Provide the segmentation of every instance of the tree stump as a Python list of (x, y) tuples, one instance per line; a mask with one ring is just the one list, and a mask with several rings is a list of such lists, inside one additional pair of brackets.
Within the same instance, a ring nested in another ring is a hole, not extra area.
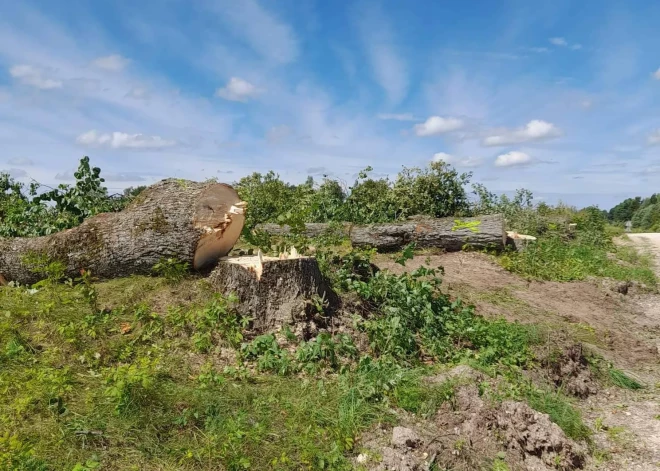
[(199, 183), (182, 180), (168, 179), (155, 184), (145, 190), (122, 212), (100, 214), (86, 220), (79, 226), (43, 237), (25, 238), (0, 238), (0, 274), (8, 281), (17, 281), (21, 283), (33, 283), (44, 277), (25, 263), (25, 256), (35, 255), (50, 261), (59, 261), (65, 265), (65, 276), (72, 277), (78, 276), (81, 269), (89, 270), (95, 277), (106, 278), (149, 273), (152, 267), (164, 257), (177, 259), (197, 270), (203, 270), (213, 266), (220, 257), (227, 255), (238, 239), (243, 228), (245, 204), (231, 186), (219, 183)]
[[(259, 332), (271, 331), (283, 325), (307, 324), (307, 328), (313, 330), (319, 327), (325, 327), (329, 319), (339, 306), (339, 298), (331, 288), (319, 269), (318, 262), (312, 257), (287, 256), (289, 258), (265, 257), (260, 254), (250, 256), (227, 257), (220, 260), (217, 266), (208, 277), (210, 284), (219, 292), (225, 295), (234, 294), (239, 298), (238, 310), (240, 314), (251, 319), (250, 329)], [(319, 310), (321, 303), (323, 307)]]

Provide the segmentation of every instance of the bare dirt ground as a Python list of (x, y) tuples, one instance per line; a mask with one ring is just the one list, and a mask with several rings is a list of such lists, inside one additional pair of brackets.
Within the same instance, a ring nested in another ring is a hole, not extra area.
[[(403, 267), (393, 262), (391, 258), (383, 255), (377, 262), (377, 266), (396, 272), (408, 271), (425, 264), (444, 269), (443, 285), (450, 295), (474, 304), (480, 314), (491, 317), (504, 317), (509, 320), (545, 325), (550, 345), (573, 341), (582, 342), (586, 348), (600, 355), (645, 386), (640, 390), (635, 391), (612, 387), (606, 388), (584, 400), (577, 401), (576, 405), (582, 410), (585, 421), (594, 431), (594, 442), (598, 450), (587, 465), (587, 469), (610, 470), (659, 470), (660, 464), (660, 295), (632, 289), (625, 295), (617, 292), (615, 282), (590, 281), (563, 283), (526, 280), (504, 270), (487, 255), (463, 252), (417, 257)], [(629, 238), (639, 249), (656, 256), (660, 276), (660, 234), (636, 234)]]

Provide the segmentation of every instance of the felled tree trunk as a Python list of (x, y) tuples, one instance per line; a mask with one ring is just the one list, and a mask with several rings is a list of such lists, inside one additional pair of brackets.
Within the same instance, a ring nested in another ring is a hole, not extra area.
[(504, 221), (498, 214), (485, 216), (466, 218), (427, 218), (399, 223), (387, 224), (378, 224), (353, 227), (350, 233), (351, 243), (356, 247), (374, 247), (380, 251), (397, 250), (412, 242), (419, 248), (439, 248), (450, 252), (462, 250), (466, 246), (472, 248), (491, 248), (495, 250), (501, 250), (506, 242), (506, 234), (504, 228)]
[(339, 305), (339, 298), (324, 278), (315, 259), (310, 257), (294, 257), (287, 259), (263, 257), (259, 254), (251, 256), (228, 257), (220, 260), (217, 266), (207, 279), (217, 291), (225, 295), (234, 294), (240, 299), (237, 308), (241, 315), (251, 318), (251, 329), (258, 332), (270, 331), (284, 325), (307, 324), (307, 328), (313, 329), (326, 326), (328, 320)]
[(50, 262), (59, 261), (66, 265), (65, 276), (77, 277), (81, 269), (89, 270), (95, 277), (106, 278), (149, 273), (154, 265), (163, 257), (174, 258), (187, 263), (196, 270), (202, 270), (215, 264), (220, 257), (227, 255), (238, 239), (244, 223), (244, 204), (231, 186), (219, 183), (199, 183), (182, 180), (167, 179), (147, 188), (123, 211), (116, 213), (106, 213), (90, 218), (77, 227), (42, 237), (28, 238), (0, 238), (0, 274), (9, 281), (32, 283), (43, 278), (43, 274), (35, 273), (24, 257), (34, 255)]
[[(439, 248), (448, 251), (460, 251), (466, 246), (472, 248), (491, 248), (495, 250), (502, 250), (506, 243), (506, 235), (503, 217), (499, 215), (489, 215), (467, 218), (434, 218), (418, 217), (404, 222), (363, 225), (348, 225), (344, 226), (345, 233), (350, 239), (354, 247), (373, 247), (380, 251), (392, 251), (399, 250), (414, 241), (419, 248)], [(280, 226), (273, 224), (257, 225), (257, 228), (276, 235), (286, 235), (292, 231), (288, 226)], [(315, 237), (330, 229), (330, 224), (308, 224), (303, 233), (310, 237)]]

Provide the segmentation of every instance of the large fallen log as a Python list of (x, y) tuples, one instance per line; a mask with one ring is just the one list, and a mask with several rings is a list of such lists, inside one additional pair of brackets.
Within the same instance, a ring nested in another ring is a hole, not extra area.
[(286, 259), (275, 257), (266, 257), (259, 254), (250, 256), (227, 257), (220, 260), (207, 279), (213, 288), (224, 295), (235, 294), (239, 301), (237, 308), (240, 314), (251, 319), (250, 328), (258, 332), (273, 330), (284, 325), (304, 325), (305, 333), (312, 334), (315, 329), (326, 326), (329, 318), (338, 307), (339, 299), (322, 275), (316, 259), (309, 257), (300, 257), (295, 254), (285, 254)]
[(99, 214), (85, 221), (79, 226), (47, 236), (28, 238), (0, 238), (0, 275), (8, 281), (17, 281), (21, 283), (34, 283), (45, 276), (36, 272), (28, 261), (35, 256), (51, 262), (58, 261), (66, 266), (65, 275), (71, 277), (79, 276), (80, 269), (90, 270), (94, 277), (105, 278), (149, 273), (154, 265), (164, 257), (177, 259), (197, 270), (203, 270), (214, 265), (220, 257), (227, 255), (240, 236), (243, 225), (245, 204), (231, 186), (219, 183), (199, 183), (182, 180), (168, 179), (155, 184), (143, 191), (127, 208), (120, 212)]
[[(486, 215), (477, 217), (463, 218), (426, 218), (420, 217), (404, 222), (363, 225), (344, 225), (344, 234), (349, 237), (354, 247), (373, 247), (381, 251), (392, 251), (399, 250), (414, 241), (419, 248), (439, 248), (448, 251), (459, 251), (466, 247), (475, 249), (490, 248), (501, 251), (506, 245), (506, 235), (504, 221), (501, 215)], [(336, 230), (329, 224), (307, 224), (303, 233), (309, 237), (315, 237), (327, 231)], [(291, 234), (291, 227), (272, 224), (257, 225), (257, 229), (279, 236)]]

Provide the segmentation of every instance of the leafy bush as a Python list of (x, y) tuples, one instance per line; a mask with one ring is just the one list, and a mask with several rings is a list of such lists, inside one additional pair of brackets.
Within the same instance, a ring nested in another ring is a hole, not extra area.
[(252, 229), (256, 224), (269, 222), (292, 225), (295, 229), (308, 222), (334, 222), (373, 223), (401, 220), (412, 215), (420, 214), (438, 217), (469, 214), (471, 210), (465, 187), (469, 182), (472, 174), (460, 174), (444, 162), (433, 162), (425, 169), (404, 167), (393, 182), (386, 178), (375, 179), (368, 177), (373, 168), (368, 167), (359, 173), (353, 185), (348, 188), (339, 181), (325, 178), (317, 185), (311, 178), (299, 185), (284, 183), (274, 171), (266, 174), (254, 173), (236, 182), (235, 186), (241, 197), (250, 204), (245, 227)]
[(97, 167), (91, 167), (89, 157), (85, 156), (81, 159), (78, 169), (74, 174), (76, 182), (73, 186), (63, 184), (44, 192), (39, 192), (41, 186), (37, 183), (32, 183), (27, 191), (23, 184), (12, 179), (8, 174), (0, 173), (0, 237), (22, 237), (46, 235), (79, 225), (84, 219), (102, 212), (119, 211), (137, 194), (145, 187), (127, 189), (123, 195), (109, 195), (103, 184), (104, 180), (100, 175), (101, 170)]
[[(363, 301), (370, 312), (366, 317), (358, 320), (357, 326), (368, 335), (371, 353), (380, 357), (390, 357), (403, 362), (415, 362), (427, 355), (442, 361), (456, 360), (463, 357), (473, 357), (485, 364), (503, 363), (514, 365), (524, 365), (531, 357), (528, 347), (528, 337), (526, 331), (519, 326), (501, 321), (490, 321), (475, 314), (473, 307), (464, 305), (459, 301), (453, 301), (439, 291), (440, 281), (435, 270), (422, 267), (410, 273), (394, 275), (382, 270), (369, 277), (356, 276), (348, 267), (354, 266), (356, 256), (350, 253), (343, 257), (343, 263), (336, 264), (341, 268), (333, 275), (337, 285), (347, 290), (355, 292)], [(362, 261), (363, 254), (358, 254), (358, 260)]]

